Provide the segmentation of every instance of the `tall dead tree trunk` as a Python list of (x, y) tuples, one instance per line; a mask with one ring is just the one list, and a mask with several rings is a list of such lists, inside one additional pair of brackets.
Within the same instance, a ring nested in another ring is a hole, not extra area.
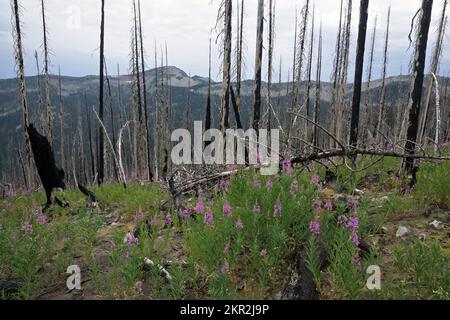
[(19, 85), (19, 94), (22, 107), (23, 123), (25, 145), (26, 151), (25, 178), (25, 182), (27, 189), (31, 187), (33, 174), (32, 170), (32, 153), (30, 140), (27, 128), (29, 125), (29, 113), (25, 79), (24, 62), (24, 54), (23, 49), (20, 16), (20, 8), (18, 0), (13, 0), (11, 1), (13, 32), (13, 39), (15, 47), (15, 59), (17, 67), (17, 73)]
[(350, 146), (355, 149), (357, 148), (358, 140), (361, 95), (362, 87), (362, 81), (364, 66), (365, 46), (367, 30), (369, 0), (360, 0), (360, 16), (358, 36), (357, 43), (357, 48), (355, 68), (354, 87), (352, 105), (351, 121), (350, 132)]
[[(335, 120), (338, 114), (339, 94), (340, 93), (339, 86), (339, 77), (341, 65), (341, 58), (342, 42), (343, 16), (343, 11), (344, 7), (343, 0), (341, 0), (340, 7), (340, 17), (339, 22), (338, 33), (336, 43), (334, 67), (332, 79), (332, 87), (331, 110), (331, 114), (329, 123), (331, 132), (336, 133), (337, 128), (337, 124)], [(335, 146), (335, 141), (331, 137), (329, 142), (331, 148)]]
[(238, 29), (237, 46), (236, 53), (237, 51), (236, 64), (236, 102), (238, 111), (240, 112), (241, 106), (241, 87), (243, 63), (243, 44), (244, 12), (244, 0), (241, 0), (241, 4), (239, 14), (240, 12), (240, 17), (238, 14)]
[[(414, 155), (416, 148), (416, 144), (418, 136), (418, 128), (424, 78), (424, 74), (426, 59), (426, 55), (428, 39), (428, 35), (431, 21), (433, 0), (423, 0), (421, 9), (418, 33), (416, 40), (414, 59), (413, 58), (412, 82), (408, 108), (409, 112), (409, 117), (407, 133), (407, 141), (405, 145), (405, 154)], [(414, 157), (407, 157), (404, 161), (404, 168), (407, 173), (412, 173), (414, 168)]]
[[(211, 129), (211, 38), (209, 41), (209, 57), (208, 86), (207, 99), (206, 103), (205, 118), (205, 132)], [(205, 142), (205, 147), (209, 145), (210, 142)]]
[[(310, 108), (311, 101), (310, 97), (311, 87), (312, 65), (313, 58), (314, 54), (314, 42), (315, 20), (315, 8), (313, 5), (312, 16), (311, 30), (310, 41), (310, 45), (308, 61), (307, 78), (307, 87), (305, 97), (306, 101), (305, 103), (306, 113), (306, 117), (311, 120), (311, 106)], [(310, 125), (310, 121), (304, 121), (305, 125), (305, 129), (304, 135), (305, 141), (309, 143), (312, 139), (310, 137), (309, 129)]]
[(84, 94), (85, 98), (85, 109), (87, 120), (88, 133), (88, 137), (90, 161), (91, 167), (90, 165), (91, 171), (90, 177), (87, 181), (91, 182), (95, 176), (96, 171), (95, 168), (96, 163), (95, 162), (94, 148), (93, 143), (92, 136), (91, 115), (89, 106), (87, 100), (86, 93)]
[(267, 130), (271, 130), (271, 119), (273, 110), (272, 103), (272, 88), (273, 66), (274, 39), (274, 29), (275, 25), (274, 21), (275, 15), (275, 4), (274, 0), (269, 0), (269, 17), (268, 30), (269, 28), (268, 35), (268, 68), (267, 91), (266, 109), (267, 117)]
[(385, 36), (383, 65), (382, 78), (381, 89), (381, 93), (379, 107), (379, 113), (378, 118), (377, 125), (375, 129), (375, 142), (380, 144), (383, 133), (383, 123), (385, 122), (386, 104), (386, 76), (388, 60), (388, 53), (389, 39), (390, 25), (391, 9), (390, 5), (388, 9), (387, 20), (387, 27)]
[(371, 133), (370, 126), (372, 110), (370, 91), (371, 90), (372, 78), (373, 65), (374, 57), (375, 46), (377, 27), (377, 17), (375, 17), (374, 26), (372, 35), (371, 40), (371, 45), (369, 55), (369, 62), (367, 72), (367, 81), (365, 91), (366, 91), (365, 95), (365, 99), (363, 117), (363, 122), (362, 126), (363, 130), (360, 141), (363, 145), (367, 145), (369, 137)]
[(231, 75), (231, 62), (232, 40), (232, 0), (225, 0), (222, 4), (224, 10), (224, 14), (223, 47), (223, 78), (222, 87), (221, 110), (221, 115), (220, 128), (223, 134), (229, 126), (229, 111), (230, 97)]
[(258, 0), (258, 13), (257, 22), (256, 43), (255, 66), (254, 90), (254, 94), (253, 117), (252, 128), (258, 131), (260, 125), (261, 117), (261, 95), (262, 73), (263, 42), (264, 24), (264, 0)]
[(64, 137), (64, 110), (62, 94), (62, 87), (61, 76), (60, 65), (58, 68), (58, 78), (59, 96), (59, 100), (60, 127), (60, 162), (61, 160), (60, 167), (64, 169), (65, 161), (65, 157), (64, 142), (65, 144)]
[[(442, 53), (442, 49), (446, 26), (446, 10), (448, 2), (449, 1), (445, 0), (443, 4), (442, 14), (440, 19), (438, 33), (434, 50), (430, 71), (431, 74), (437, 74), (438, 72), (439, 64)], [(431, 100), (433, 89), (434, 78), (430, 75), (427, 86), (427, 94), (424, 109), (422, 113), (419, 130), (419, 139), (418, 143), (421, 145), (425, 137), (426, 129), (428, 122), (430, 110)]]
[(48, 37), (48, 31), (46, 23), (45, 9), (44, 0), (41, 0), (42, 25), (43, 29), (43, 40), (44, 62), (44, 66), (45, 88), (45, 101), (47, 121), (47, 137), (51, 146), (53, 146), (53, 137), (52, 126), (53, 128), (52, 109), (50, 92), (49, 75), (49, 60)]
[(147, 152), (147, 164), (148, 178), (151, 182), (153, 180), (153, 176), (151, 166), (151, 153), (149, 127), (148, 109), (147, 96), (147, 91), (145, 71), (145, 63), (144, 52), (143, 37), (142, 24), (141, 11), (140, 0), (138, 0), (139, 25), (140, 44), (141, 64), (142, 69), (143, 89), (143, 105), (144, 111), (145, 131), (145, 135), (147, 143), (146, 142)]
[(342, 40), (343, 41), (342, 46), (343, 51), (342, 52), (340, 75), (339, 95), (338, 104), (338, 110), (336, 118), (336, 136), (337, 140), (342, 142), (344, 140), (346, 124), (346, 99), (348, 76), (348, 71), (350, 51), (351, 28), (352, 14), (352, 0), (348, 1), (345, 23), (345, 29)]
[[(314, 123), (319, 124), (320, 107), (321, 95), (321, 86), (322, 52), (322, 40), (323, 42), (322, 33), (322, 25), (321, 23), (319, 33), (319, 39), (317, 59), (316, 83), (315, 101), (314, 108)], [(316, 125), (313, 128), (313, 143), (312, 143), (315, 148), (319, 148), (318, 137), (318, 129)]]
[[(99, 117), (102, 122), (104, 121), (104, 37), (105, 15), (105, 9), (104, 11), (105, 0), (101, 0), (101, 15), (100, 38), (100, 63), (99, 95)], [(100, 186), (104, 181), (104, 172), (105, 168), (104, 157), (104, 134), (102, 129), (99, 124), (98, 129), (99, 144), (98, 147), (98, 167), (97, 171), (98, 173), (97, 182)]]

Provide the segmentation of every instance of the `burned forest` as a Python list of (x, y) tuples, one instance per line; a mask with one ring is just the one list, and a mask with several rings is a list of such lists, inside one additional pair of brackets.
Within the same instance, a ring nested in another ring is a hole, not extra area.
[[(194, 1), (169, 0), (160, 3), (139, 0), (101, 1), (0, 0), (11, 23), (0, 24), (1, 56), (6, 67), (0, 77), (0, 300), (250, 300), (270, 303), (252, 310), (263, 317), (274, 300), (450, 300), (450, 67), (448, 20), (448, 0), (415, 0), (404, 4), (379, 0), (230, 0)], [(198, 315), (201, 310), (189, 305), (169, 311), (175, 315)], [(222, 311), (211, 309), (211, 317)]]

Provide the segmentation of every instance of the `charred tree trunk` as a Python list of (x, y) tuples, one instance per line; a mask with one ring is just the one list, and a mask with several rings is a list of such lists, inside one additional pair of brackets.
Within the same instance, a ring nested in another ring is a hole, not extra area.
[(53, 128), (52, 121), (52, 112), (50, 92), (49, 75), (49, 62), (48, 37), (48, 32), (46, 22), (45, 11), (44, 0), (41, 0), (42, 23), (43, 29), (43, 39), (44, 61), (44, 65), (45, 87), (45, 101), (47, 120), (47, 137), (50, 144), (53, 148), (53, 137), (52, 126)]
[(231, 62), (232, 23), (232, 0), (225, 0), (224, 6), (224, 28), (223, 51), (223, 73), (222, 92), (221, 111), (221, 115), (220, 128), (223, 134), (229, 126), (229, 110), (230, 96), (231, 74)]
[(375, 131), (375, 142), (380, 144), (383, 133), (382, 127), (383, 129), (383, 124), (385, 119), (386, 107), (386, 76), (388, 60), (389, 33), (390, 29), (390, 25), (391, 7), (389, 6), (387, 18), (387, 26), (385, 38), (383, 68), (382, 76), (381, 93), (379, 108), (379, 112), (377, 124)]
[(261, 117), (261, 99), (262, 67), (263, 45), (264, 19), (264, 0), (258, 0), (258, 13), (257, 22), (256, 45), (255, 68), (254, 100), (253, 111), (253, 119), (252, 128), (258, 131), (260, 125)]
[(11, 0), (11, 7), (13, 15), (12, 19), (13, 27), (13, 39), (15, 46), (15, 58), (17, 66), (18, 79), (19, 83), (19, 91), (20, 101), (22, 106), (23, 124), (24, 136), (26, 152), (25, 178), (25, 182), (27, 189), (31, 187), (33, 175), (32, 168), (32, 153), (30, 139), (27, 129), (29, 125), (29, 113), (25, 79), (24, 62), (24, 56), (22, 40), (22, 35), (20, 17), (20, 9), (18, 0)]
[[(104, 121), (104, 36), (105, 14), (104, 8), (105, 0), (101, 0), (101, 12), (100, 51), (100, 69), (99, 92), (99, 117), (102, 122)], [(104, 157), (104, 134), (102, 128), (98, 126), (99, 143), (98, 158), (98, 174), (97, 181), (100, 186), (104, 181), (104, 172), (105, 168)]]
[(352, 148), (357, 148), (358, 140), (359, 120), (360, 116), (360, 108), (362, 85), (362, 81), (364, 66), (365, 47), (367, 28), (368, 14), (369, 0), (360, 0), (360, 16), (358, 36), (357, 45), (356, 62), (355, 67), (354, 88), (352, 104), (351, 124), (350, 129), (350, 141), (349, 143)]
[[(412, 84), (408, 108), (409, 112), (409, 117), (407, 133), (407, 141), (405, 145), (405, 154), (414, 155), (416, 147), (416, 143), (418, 136), (418, 130), (420, 109), (422, 96), (422, 91), (424, 79), (424, 73), (426, 58), (426, 53), (428, 40), (428, 36), (431, 20), (433, 0), (423, 0), (421, 10), (418, 33), (416, 41), (415, 55), (414, 56), (413, 65)], [(407, 173), (412, 173), (414, 170), (414, 157), (407, 157), (404, 161), (404, 168)]]
[[(314, 123), (318, 124), (319, 122), (320, 109), (321, 91), (321, 79), (322, 57), (322, 25), (320, 26), (319, 37), (318, 54), (317, 58), (317, 62), (316, 85), (316, 90), (314, 110)], [(319, 147), (318, 140), (318, 130), (317, 126), (313, 126), (313, 146), (317, 148)]]

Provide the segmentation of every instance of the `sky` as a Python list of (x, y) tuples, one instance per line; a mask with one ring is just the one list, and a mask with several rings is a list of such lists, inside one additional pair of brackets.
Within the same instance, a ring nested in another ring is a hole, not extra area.
[[(213, 38), (213, 64), (212, 77), (216, 80), (220, 79), (220, 61), (219, 52), (220, 44), (214, 43), (217, 35), (214, 29), (220, 0), (142, 0), (142, 9), (144, 40), (147, 68), (153, 68), (155, 42), (158, 52), (167, 44), (169, 60), (169, 64), (179, 67), (190, 75), (208, 76), (208, 55), (209, 39)], [(50, 36), (49, 43), (51, 51), (51, 73), (57, 73), (60, 65), (62, 75), (79, 76), (97, 74), (99, 68), (100, 0), (46, 0), (47, 22)], [(132, 0), (106, 0), (105, 51), (109, 73), (117, 73), (117, 67), (119, 63), (121, 75), (127, 73), (129, 66), (130, 38), (132, 22)], [(412, 52), (412, 48), (407, 51), (409, 43), (408, 38), (412, 18), (420, 6), (422, 0), (391, 0), (392, 10), (388, 75), (396, 75), (407, 72)], [(282, 64), (282, 79), (286, 80), (288, 71), (292, 70), (295, 20), (295, 13), (303, 6), (304, 0), (276, 0), (275, 75), (277, 80), (280, 59)], [(35, 75), (37, 71), (34, 55), (35, 51), (39, 53), (42, 66), (42, 31), (40, 9), (40, 0), (19, 0), (23, 8), (22, 17), (24, 37), (23, 43), (25, 50), (25, 67), (27, 75)], [(315, 0), (316, 24), (322, 23), (324, 47), (322, 79), (329, 79), (332, 71), (333, 58), (339, 18), (339, 0)], [(0, 78), (10, 78), (15, 76), (15, 68), (11, 30), (11, 19), (10, 0), (0, 0), (0, 56)], [(374, 78), (380, 78), (386, 20), (389, 2), (385, 0), (370, 0), (367, 48), (376, 16), (378, 20), (378, 26), (375, 57)], [(245, 0), (245, 11), (244, 32), (246, 45), (245, 60), (245, 78), (253, 78), (256, 30), (257, 0)], [(353, 0), (353, 15), (350, 65), (353, 66), (359, 15), (359, 1)], [(436, 40), (435, 30), (437, 29), (442, 0), (435, 0), (428, 55), (431, 56), (432, 46)], [(441, 74), (447, 75), (450, 70), (449, 32), (447, 33), (441, 63)], [(267, 76), (266, 65), (262, 75)], [(234, 10), (237, 0), (233, 0)], [(350, 68), (350, 78), (354, 71)]]

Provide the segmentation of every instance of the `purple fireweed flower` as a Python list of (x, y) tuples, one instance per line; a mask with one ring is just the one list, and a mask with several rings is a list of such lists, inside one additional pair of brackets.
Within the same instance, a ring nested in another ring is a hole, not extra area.
[(269, 179), (266, 184), (266, 186), (269, 190), (270, 189), (273, 187), (273, 183), (271, 179)]
[(244, 223), (243, 225), (242, 219), (241, 221), (240, 219), (236, 221), (235, 226), (237, 229), (243, 229), (244, 227)]
[(144, 220), (144, 216), (145, 217), (143, 212), (140, 210), (138, 210), (134, 215), (134, 220), (136, 221), (140, 221)]
[(239, 167), (235, 164), (232, 164), (230, 168), (231, 171), (233, 172), (237, 172), (238, 168)]
[(324, 205), (324, 209), (326, 209), (328, 211), (332, 211), (333, 209), (333, 204), (331, 200), (327, 200), (325, 204)]
[(261, 209), (259, 205), (257, 204), (255, 204), (253, 209), (253, 213), (255, 214), (259, 214), (261, 211)]
[(229, 182), (227, 180), (223, 179), (222, 178), (219, 182), (218, 187), (219, 191), (223, 191), (223, 192), (227, 193), (229, 189)]
[(297, 190), (298, 192), (299, 185), (297, 181), (293, 181), (290, 187), (291, 195), (295, 197)]
[(230, 268), (228, 263), (226, 261), (221, 267), (221, 273), (228, 273)]
[(186, 209), (182, 211), (181, 211), (179, 215), (180, 215), (181, 218), (185, 219), (189, 218), (192, 214), (192, 210), (190, 209)]
[(266, 257), (268, 253), (266, 249), (262, 249), (260, 252), (260, 256), (262, 257)]
[(353, 257), (351, 263), (356, 266), (361, 265), (361, 261), (359, 257)]
[(346, 225), (348, 221), (348, 217), (344, 215), (342, 215), (338, 217), (338, 224), (342, 226), (345, 226)]
[(281, 212), (282, 206), (281, 208), (281, 203), (278, 201), (274, 206), (274, 217), (276, 217), (277, 218), (281, 216)]
[(204, 193), (203, 189), (200, 187), (197, 189), (197, 196), (199, 197), (203, 195)]
[(164, 222), (166, 226), (171, 226), (173, 221), (171, 215), (169, 214), (168, 213), (165, 217)]
[(352, 216), (349, 220), (347, 224), (347, 228), (356, 231), (360, 230), (359, 229), (359, 218), (356, 216)]
[(320, 180), (318, 176), (317, 175), (313, 175), (315, 176), (312, 176), (310, 183), (313, 185), (318, 186), (320, 186)]
[(223, 206), (223, 210), (224, 214), (225, 214), (229, 217), (232, 217), (232, 209), (231, 205), (230, 205), (227, 203), (226, 202)]
[(261, 185), (259, 180), (257, 178), (254, 182), (254, 187), (256, 188), (260, 188)]
[(21, 229), (24, 233), (31, 233), (33, 232), (33, 228), (32, 224), (28, 221), (24, 221), (22, 224)]
[(223, 251), (224, 253), (228, 253), (230, 251), (231, 245), (229, 241), (225, 246)]
[(313, 204), (313, 207), (317, 210), (315, 211), (319, 211), (319, 213), (322, 209), (322, 206), (323, 204), (321, 200), (320, 199), (316, 199)]
[(127, 243), (129, 246), (134, 245), (138, 245), (139, 243), (139, 238), (136, 237), (132, 234), (130, 234), (127, 239)]
[(347, 206), (351, 212), (352, 211), (355, 210), (358, 204), (358, 199), (355, 197), (349, 197), (347, 200)]
[(195, 207), (194, 209), (196, 213), (201, 214), (203, 214), (205, 210), (205, 206), (202, 202), (198, 202)]
[(349, 239), (357, 248), (360, 244), (359, 236), (357, 231), (353, 231), (349, 238)]
[(288, 175), (291, 175), (293, 171), (292, 165), (290, 161), (288, 160), (284, 160), (282, 163), (282, 167), (284, 172)]
[(41, 225), (45, 225), (47, 223), (46, 218), (46, 216), (42, 213), (40, 213), (37, 217), (37, 222)]
[(212, 212), (209, 210), (208, 210), (205, 215), (204, 218), (204, 223), (207, 225), (212, 225), (214, 222), (214, 218)]
[(316, 235), (316, 236), (320, 234), (320, 232), (321, 226), (319, 222), (320, 221), (314, 220), (310, 223), (309, 228), (309, 230), (312, 235)]

